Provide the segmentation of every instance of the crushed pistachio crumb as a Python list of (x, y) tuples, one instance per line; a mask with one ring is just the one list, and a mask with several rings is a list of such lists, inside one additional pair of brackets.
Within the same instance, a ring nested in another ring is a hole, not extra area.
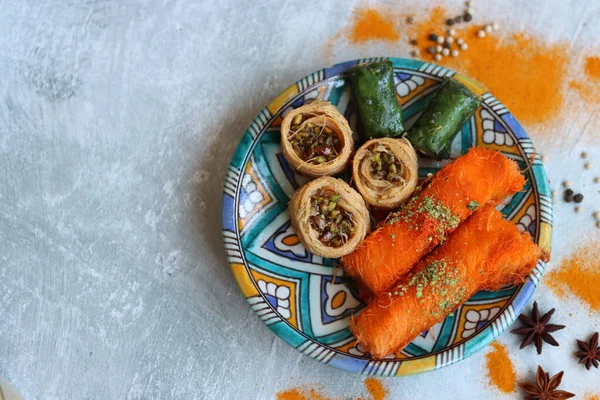
[(442, 298), (434, 309), (429, 313), (432, 315), (443, 315), (453, 308), (463, 300), (465, 296), (465, 287), (454, 288), (460, 281), (461, 276), (458, 268), (450, 268), (446, 260), (442, 259), (433, 261), (417, 272), (413, 273), (409, 278), (395, 288), (394, 295), (402, 296), (407, 292), (409, 288), (414, 287), (415, 292), (415, 296), (421, 303), (424, 302), (423, 297), (426, 291), (437, 294)]
[(468, 208), (472, 211), (476, 211), (479, 206), (479, 203), (477, 201), (473, 200), (468, 203), (467, 208)]
[(438, 200), (430, 196), (426, 196), (423, 200), (420, 206), (417, 211), (422, 213), (426, 213), (433, 218), (439, 221), (444, 225), (446, 225), (450, 228), (453, 229), (457, 227), (460, 221), (458, 216), (452, 214), (449, 208), (443, 204)]

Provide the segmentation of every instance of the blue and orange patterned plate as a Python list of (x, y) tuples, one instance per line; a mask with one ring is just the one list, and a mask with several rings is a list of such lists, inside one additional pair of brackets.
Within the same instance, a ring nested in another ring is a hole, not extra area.
[[(358, 345), (348, 328), (350, 315), (364, 306), (353, 287), (348, 285), (342, 271), (330, 260), (311, 254), (300, 243), (289, 222), (288, 199), (297, 188), (309, 180), (291, 169), (282, 155), (280, 145), (280, 123), (287, 112), (316, 97), (318, 88), (326, 85), (325, 99), (336, 105), (354, 127), (355, 117), (349, 94), (349, 86), (340, 74), (357, 64), (365, 63), (379, 59), (361, 59), (347, 62), (317, 71), (289, 87), (258, 114), (243, 136), (233, 157), (224, 185), (223, 208), (223, 239), (230, 266), (243, 294), (255, 312), (273, 332), (299, 351), (316, 360), (349, 371), (378, 376), (398, 376), (434, 370), (459, 361), (481, 349), (499, 335), (516, 319), (524, 305), (531, 297), (543, 273), (545, 265), (540, 261), (527, 281), (520, 285), (495, 292), (478, 292), (444, 321), (424, 332), (400, 353), (390, 355), (382, 360), (374, 360)], [(552, 203), (548, 181), (542, 163), (526, 133), (510, 112), (490, 93), (469, 79), (443, 67), (415, 60), (391, 58), (394, 68), (397, 99), (402, 106), (406, 126), (411, 127), (444, 77), (453, 77), (483, 97), (484, 103), (464, 126), (452, 145), (451, 155), (454, 159), (474, 145), (497, 150), (517, 162), (526, 173), (527, 183), (523, 190), (505, 201), (500, 207), (503, 214), (523, 231), (527, 231), (543, 249), (550, 251), (552, 226)], [(421, 158), (419, 171), (421, 178), (440, 169), (444, 163)]]

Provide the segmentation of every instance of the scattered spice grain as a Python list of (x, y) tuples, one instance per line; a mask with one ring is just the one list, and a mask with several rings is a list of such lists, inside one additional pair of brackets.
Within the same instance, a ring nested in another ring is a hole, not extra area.
[(569, 203), (573, 201), (573, 199), (574, 193), (572, 189), (566, 189), (564, 192), (563, 197), (565, 202)]

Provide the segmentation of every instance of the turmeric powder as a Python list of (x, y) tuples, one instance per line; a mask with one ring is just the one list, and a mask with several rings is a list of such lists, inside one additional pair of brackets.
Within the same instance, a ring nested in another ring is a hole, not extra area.
[(375, 378), (368, 378), (364, 380), (364, 384), (368, 391), (371, 396), (372, 400), (385, 400), (388, 393), (388, 390), (384, 386), (381, 381)]
[[(551, 124), (563, 105), (564, 98), (563, 93), (567, 85), (567, 72), (571, 56), (566, 43), (547, 44), (523, 33), (517, 33), (507, 41), (501, 41), (496, 35), (490, 35), (484, 38), (478, 38), (476, 34), (479, 27), (473, 26), (462, 30), (457, 28), (456, 38), (460, 37), (468, 42), (469, 50), (460, 52), (459, 58), (445, 57), (438, 63), (446, 65), (478, 81), (488, 88), (497, 98), (505, 104), (523, 124)], [(437, 5), (419, 24), (409, 24), (403, 27), (405, 32), (399, 30), (389, 12), (373, 8), (360, 9), (352, 20), (350, 29), (344, 29), (327, 45), (330, 51), (334, 41), (343, 33), (352, 44), (362, 44), (375, 40), (390, 42), (398, 42), (403, 32), (419, 44), (422, 56), (426, 58), (427, 48), (433, 44), (428, 38), (431, 33), (445, 35), (445, 18), (452, 13)], [(588, 61), (590, 73), (597, 73), (600, 77), (600, 59)]]
[(367, 8), (358, 11), (349, 35), (349, 40), (353, 43), (363, 43), (374, 40), (395, 41), (399, 39), (399, 35), (392, 20), (373, 8)]
[(586, 58), (585, 70), (586, 74), (589, 78), (596, 79), (600, 79), (600, 57), (591, 56)]
[[(276, 399), (279, 400), (334, 400), (333, 399), (325, 395), (313, 387), (300, 386), (292, 388), (276, 393)], [(365, 379), (363, 383), (368, 392), (369, 397), (365, 398), (360, 397), (355, 400), (385, 400), (389, 392), (382, 382), (376, 378), (370, 377)]]
[(490, 381), (490, 383), (504, 393), (511, 393), (515, 391), (516, 374), (512, 363), (504, 346), (497, 342), (491, 343), (492, 350), (486, 354), (486, 364)]
[(297, 388), (292, 388), (276, 393), (276, 400), (333, 400), (319, 393), (316, 389), (312, 388), (307, 388), (295, 387)]
[(585, 79), (577, 80), (573, 80), (569, 83), (569, 87), (577, 90), (581, 98), (588, 103), (595, 105), (600, 101), (600, 57), (590, 56), (586, 58), (584, 69), (586, 77)]
[(600, 312), (600, 292), (598, 289), (600, 285), (600, 250), (597, 243), (592, 243), (577, 250), (556, 269), (551, 271), (544, 280), (556, 295), (562, 298), (567, 297), (567, 293), (571, 293), (583, 300), (593, 311)]
[[(568, 45), (563, 43), (547, 44), (524, 33), (516, 33), (508, 41), (501, 41), (498, 36), (490, 35), (484, 38), (477, 38), (478, 25), (456, 30), (456, 37), (461, 38), (468, 43), (468, 50), (460, 52), (459, 58), (445, 57), (438, 63), (445, 65), (478, 81), (507, 106), (519, 121), (528, 124), (537, 124), (549, 121), (556, 116), (563, 103), (563, 87), (569, 60)], [(448, 12), (438, 6), (433, 9), (426, 20), (415, 26), (412, 36), (416, 36), (422, 48), (420, 54), (427, 54), (427, 48), (432, 43), (427, 37), (432, 33), (444, 35), (442, 20)]]

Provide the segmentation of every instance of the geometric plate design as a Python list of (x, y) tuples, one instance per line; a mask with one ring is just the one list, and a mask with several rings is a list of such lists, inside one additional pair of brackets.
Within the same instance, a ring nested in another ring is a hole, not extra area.
[[(364, 306), (352, 284), (332, 260), (313, 255), (302, 246), (290, 224), (287, 209), (289, 196), (309, 179), (292, 170), (281, 153), (279, 128), (283, 117), (292, 110), (315, 98), (320, 87), (326, 87), (324, 98), (334, 104), (347, 119), (354, 131), (356, 118), (350, 99), (349, 87), (343, 76), (344, 72), (356, 64), (369, 62), (380, 58), (348, 61), (313, 73), (288, 88), (259, 113), (242, 137), (230, 165), (224, 185), (223, 206), (223, 239), (229, 263), (242, 292), (255, 312), (271, 330), (289, 344), (310, 357), (333, 366), (355, 372), (379, 376), (397, 376), (425, 372), (455, 363), (481, 349), (504, 331), (515, 319), (532, 295), (546, 267), (541, 261), (527, 281), (520, 285), (495, 292), (479, 292), (442, 322), (424, 332), (400, 353), (375, 361), (358, 345), (348, 329), (350, 315)], [(394, 67), (397, 98), (402, 107), (406, 126), (410, 127), (428, 104), (443, 77), (451, 76), (482, 96), (484, 101), (473, 117), (465, 123), (451, 147), (451, 157), (455, 158), (474, 146), (481, 146), (499, 151), (519, 164), (527, 178), (526, 187), (500, 205), (499, 209), (524, 232), (528, 232), (541, 247), (550, 252), (552, 227), (552, 203), (548, 181), (540, 158), (522, 127), (505, 107), (494, 96), (472, 81), (448, 69), (429, 63), (413, 60), (390, 58)], [(419, 174), (422, 178), (440, 169), (445, 162), (420, 159)]]

